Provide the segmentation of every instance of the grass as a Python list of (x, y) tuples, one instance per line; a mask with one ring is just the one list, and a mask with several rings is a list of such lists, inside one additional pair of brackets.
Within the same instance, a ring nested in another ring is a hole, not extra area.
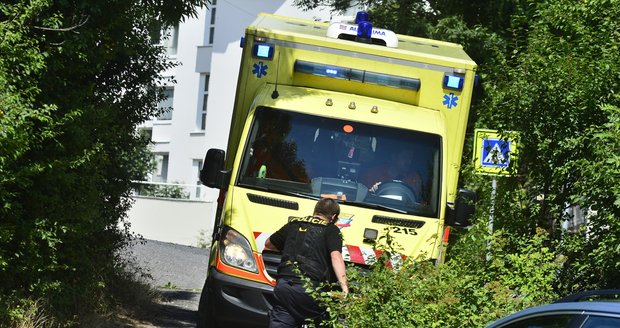
[(43, 302), (39, 300), (30, 302), (26, 302), (27, 304), (23, 309), (23, 314), (22, 319), (18, 322), (13, 323), (13, 327), (18, 328), (27, 328), (46, 327), (50, 327), (54, 325), (53, 320), (50, 316), (47, 315), (42, 303)]

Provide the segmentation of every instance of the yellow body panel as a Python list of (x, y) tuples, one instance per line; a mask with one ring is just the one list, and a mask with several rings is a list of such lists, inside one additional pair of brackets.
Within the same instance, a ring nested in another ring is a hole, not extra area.
[[(254, 237), (259, 233), (272, 233), (286, 223), (289, 216), (303, 216), (311, 214), (316, 201), (237, 186), (242, 157), (249, 135), (255, 109), (260, 106), (277, 108), (282, 110), (423, 132), (441, 136), (441, 179), (438, 218), (430, 218), (347, 205), (341, 205), (342, 217), (352, 219), (341, 230), (345, 238), (345, 244), (372, 248), (363, 238), (365, 228), (377, 229), (381, 234), (389, 230), (403, 250), (404, 255), (438, 260), (444, 225), (445, 208), (453, 203), (458, 180), (458, 175), (474, 80), (476, 66), (459, 45), (438, 41), (399, 35), (399, 48), (390, 48), (325, 37), (328, 24), (271, 15), (260, 15), (254, 23), (247, 28), (227, 153), (226, 167), (233, 171), (223, 214), (223, 223), (234, 228), (247, 238), (255, 252), (259, 253), (263, 250), (262, 239), (257, 243)], [(296, 60), (415, 79), (420, 81), (419, 90), (413, 90), (331, 78), (295, 71)], [(395, 225), (371, 222), (374, 215), (382, 215), (390, 218), (423, 222), (417, 229), (402, 230)], [(444, 74), (461, 74), (464, 78), (463, 88), (459, 92), (443, 88)], [(257, 42), (271, 44), (275, 49), (272, 59), (252, 57), (252, 47)], [(255, 196), (297, 203), (299, 209), (290, 209), (253, 202), (250, 198)], [(277, 89), (279, 96), (273, 99), (270, 94)], [(353, 102), (356, 109), (350, 108)]]

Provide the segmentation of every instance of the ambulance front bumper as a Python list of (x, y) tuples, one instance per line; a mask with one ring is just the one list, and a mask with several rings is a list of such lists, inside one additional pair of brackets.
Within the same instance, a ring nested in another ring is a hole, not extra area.
[(208, 282), (212, 312), (219, 327), (268, 327), (268, 312), (271, 308), (274, 301), (273, 288), (271, 285), (251, 281), (223, 274), (212, 267), (209, 271)]

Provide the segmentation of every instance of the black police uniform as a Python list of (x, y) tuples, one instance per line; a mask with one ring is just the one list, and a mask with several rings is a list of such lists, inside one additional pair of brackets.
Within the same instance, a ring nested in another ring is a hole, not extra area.
[(270, 328), (293, 327), (300, 327), (308, 319), (318, 321), (324, 313), (324, 309), (317, 305), (313, 298), (307, 293), (301, 275), (309, 279), (315, 287), (324, 282), (337, 282), (331, 263), (330, 252), (342, 250), (342, 237), (339, 230), (336, 226), (316, 217), (311, 216), (303, 218), (294, 218), (270, 237), (270, 242), (282, 252), (282, 259), (278, 269), (278, 279), (273, 292), (277, 301), (270, 313)]

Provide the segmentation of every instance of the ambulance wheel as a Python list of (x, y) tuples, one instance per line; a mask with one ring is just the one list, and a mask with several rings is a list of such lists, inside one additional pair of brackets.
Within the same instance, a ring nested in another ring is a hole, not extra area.
[(213, 300), (210, 295), (208, 277), (205, 281), (201, 294), (198, 309), (197, 324), (197, 328), (219, 328), (215, 320), (213, 308)]
[(417, 198), (412, 188), (406, 184), (400, 181), (392, 180), (394, 181), (385, 182), (381, 183), (375, 193), (378, 196), (397, 196), (401, 197), (402, 201), (406, 203), (411, 205), (418, 204)]

